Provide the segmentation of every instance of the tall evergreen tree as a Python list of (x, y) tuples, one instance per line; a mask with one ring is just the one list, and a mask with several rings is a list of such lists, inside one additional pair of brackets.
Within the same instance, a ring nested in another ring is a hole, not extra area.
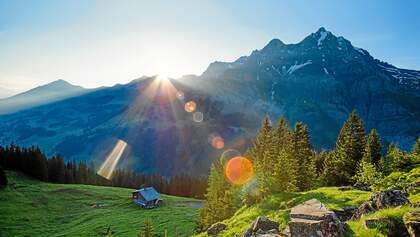
[(272, 165), (275, 158), (275, 149), (273, 146), (273, 133), (271, 123), (268, 117), (264, 117), (261, 128), (258, 133), (252, 147), (249, 152), (251, 160), (253, 161), (255, 174), (257, 178), (260, 191), (262, 195), (267, 195), (271, 184), (271, 179), (273, 171), (273, 167)]
[(296, 191), (296, 187), (297, 165), (294, 160), (293, 151), (294, 153), (293, 139), (293, 135), (288, 126), (286, 119), (283, 116), (278, 122), (273, 135), (273, 142), (275, 157), (274, 163), (271, 165), (274, 169), (273, 174), (273, 180), (272, 191)]
[(377, 129), (371, 129), (371, 131), (367, 139), (364, 151), (363, 160), (366, 162), (374, 164), (376, 166), (378, 166), (381, 159), (381, 153), (382, 147), (379, 136), (376, 130)]
[(316, 172), (314, 158), (311, 145), (309, 139), (309, 134), (307, 126), (302, 123), (298, 122), (295, 126), (295, 130), (293, 136), (294, 157), (294, 161), (298, 164), (297, 169), (297, 177), (296, 175), (298, 189), (302, 191), (307, 190), (313, 187), (315, 183), (316, 177)]
[(209, 177), (208, 178), (208, 185), (207, 192), (205, 196), (206, 198), (204, 207), (201, 210), (200, 215), (201, 225), (205, 228), (209, 228), (212, 224), (230, 217), (235, 212), (234, 205), (233, 197), (230, 193), (230, 184), (226, 180), (224, 174), (223, 164), (219, 161), (212, 165)]
[(416, 164), (420, 163), (420, 138), (417, 138), (416, 141), (415, 145), (414, 145), (411, 153), (413, 162)]
[(355, 174), (358, 167), (359, 162), (362, 160), (366, 141), (365, 140), (365, 132), (363, 124), (361, 120), (355, 111), (351, 112), (347, 121), (346, 121), (341, 129), (336, 142), (336, 146), (335, 150), (332, 155), (333, 155), (330, 166), (327, 172), (330, 172), (329, 177), (334, 177), (329, 181), (334, 180), (334, 183), (330, 183), (333, 185), (346, 185), (351, 183), (352, 178)]

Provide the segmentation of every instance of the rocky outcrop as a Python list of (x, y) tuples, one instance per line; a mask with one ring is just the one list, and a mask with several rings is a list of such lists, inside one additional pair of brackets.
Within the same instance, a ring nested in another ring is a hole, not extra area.
[(407, 204), (409, 203), (408, 197), (408, 193), (398, 190), (388, 190), (390, 191), (376, 192), (372, 195), (370, 199), (372, 203), (372, 206), (376, 208), (376, 209), (380, 209), (390, 207), (395, 207)]
[(376, 211), (375, 208), (373, 208), (370, 201), (365, 201), (367, 202), (362, 203), (358, 208), (354, 214), (351, 218), (352, 220), (356, 220), (358, 219), (362, 216), (367, 214), (372, 213)]
[(271, 220), (263, 216), (259, 216), (250, 226), (242, 236), (245, 237), (265, 237), (278, 236), (279, 234), (279, 223)]
[(399, 190), (391, 190), (385, 191), (375, 192), (368, 201), (365, 202), (360, 205), (357, 210), (354, 214), (351, 219), (355, 220), (360, 218), (363, 215), (369, 214), (374, 212), (382, 208), (395, 207), (407, 204), (409, 204), (408, 195), (407, 193)]
[(420, 236), (420, 209), (416, 209), (415, 211), (406, 213), (403, 218), (404, 222), (410, 237), (415, 237)]
[(344, 236), (344, 223), (341, 222), (333, 211), (328, 210), (321, 202), (315, 199), (307, 201), (300, 205), (296, 206), (292, 209), (290, 214), (291, 220), (288, 225), (290, 232), (290, 236), (293, 237), (322, 236), (325, 237), (335, 237)]
[(207, 231), (207, 234), (210, 236), (217, 236), (221, 231), (225, 230), (227, 226), (225, 224), (221, 223), (217, 223), (213, 224)]
[(359, 208), (355, 207), (349, 206), (350, 207), (345, 207), (340, 210), (334, 210), (335, 214), (336, 214), (340, 221), (344, 222), (350, 220), (354, 214), (355, 214), (358, 209)]

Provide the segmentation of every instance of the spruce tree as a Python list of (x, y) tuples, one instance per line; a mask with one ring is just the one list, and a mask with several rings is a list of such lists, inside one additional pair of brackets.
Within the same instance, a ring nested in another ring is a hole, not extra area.
[(152, 223), (150, 219), (145, 219), (143, 225), (140, 230), (140, 234), (139, 232), (138, 237), (152, 237), (154, 236), (154, 232)]
[(273, 180), (272, 191), (276, 192), (281, 191), (296, 191), (296, 185), (297, 165), (294, 160), (293, 151), (294, 153), (293, 139), (293, 135), (288, 126), (286, 119), (283, 116), (279, 121), (274, 131), (273, 137), (273, 141), (275, 156), (275, 160), (272, 166), (274, 169), (273, 176)]
[(212, 165), (209, 177), (208, 178), (208, 185), (207, 192), (205, 196), (206, 199), (204, 207), (201, 210), (200, 215), (201, 225), (205, 228), (209, 228), (212, 224), (230, 217), (230, 216), (234, 214), (235, 209), (234, 207), (233, 196), (229, 193), (231, 185), (226, 181), (224, 174), (223, 164), (219, 161)]
[(415, 164), (419, 164), (420, 162), (420, 138), (417, 138), (416, 141), (415, 145), (414, 145), (411, 153), (412, 159)]
[(302, 123), (298, 122), (295, 126), (295, 130), (293, 136), (293, 150), (294, 160), (297, 165), (297, 172), (296, 174), (297, 186), (300, 191), (304, 191), (314, 187), (316, 176), (315, 163), (311, 145), (309, 139), (309, 134), (307, 126)]
[(274, 161), (275, 157), (275, 147), (273, 147), (273, 133), (271, 123), (268, 117), (265, 117), (263, 120), (262, 125), (257, 135), (252, 147), (249, 152), (250, 158), (253, 162), (254, 166), (254, 170), (258, 183), (260, 191), (263, 196), (267, 195), (269, 191), (269, 187), (271, 186), (271, 179), (274, 169), (272, 165)]
[(363, 157), (365, 145), (365, 132), (363, 124), (361, 120), (355, 111), (351, 112), (347, 121), (346, 121), (341, 129), (336, 142), (336, 147), (333, 153), (332, 161), (328, 176), (334, 177), (334, 181), (333, 185), (346, 185), (351, 183), (352, 179), (356, 172), (359, 163)]
[(367, 139), (364, 151), (363, 160), (366, 162), (374, 164), (376, 166), (378, 166), (381, 159), (381, 153), (382, 147), (379, 136), (378, 135), (376, 129), (372, 129)]

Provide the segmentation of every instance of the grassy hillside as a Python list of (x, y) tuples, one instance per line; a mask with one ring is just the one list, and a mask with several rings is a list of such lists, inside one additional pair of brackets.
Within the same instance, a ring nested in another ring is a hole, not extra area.
[(156, 233), (163, 236), (164, 230), (168, 229), (168, 236), (174, 236), (176, 227), (180, 233), (192, 233), (195, 221), (198, 217), (200, 201), (193, 199), (163, 195), (164, 205), (156, 209), (144, 210), (131, 203), (131, 189), (94, 186), (86, 185), (55, 184), (45, 183), (30, 179), (13, 172), (8, 172), (9, 184), (5, 189), (0, 190), (0, 236), (104, 236), (109, 225), (113, 232), (113, 236), (137, 236), (138, 231), (145, 218), (151, 218)]
[[(285, 193), (273, 195), (260, 203), (249, 207), (244, 206), (238, 210), (232, 218), (222, 221), (227, 225), (227, 229), (219, 234), (222, 236), (234, 236), (238, 233), (243, 233), (258, 216), (266, 216), (270, 219), (279, 222), (281, 229), (284, 229), (289, 219), (290, 208), (313, 198), (315, 198), (319, 200), (332, 210), (338, 210), (346, 206), (358, 206), (362, 203), (370, 198), (371, 192), (360, 191), (358, 190), (340, 191), (335, 187), (323, 187), (312, 191), (295, 193)], [(350, 230), (346, 236), (383, 236), (379, 231), (374, 229), (370, 230), (366, 230), (363, 226), (363, 220), (370, 217), (393, 217), (401, 219), (404, 213), (414, 208), (408, 207), (381, 210), (365, 217), (360, 220), (349, 222)], [(420, 194), (410, 196), (410, 200), (414, 202), (419, 199)], [(205, 232), (199, 235), (199, 237), (207, 236)]]

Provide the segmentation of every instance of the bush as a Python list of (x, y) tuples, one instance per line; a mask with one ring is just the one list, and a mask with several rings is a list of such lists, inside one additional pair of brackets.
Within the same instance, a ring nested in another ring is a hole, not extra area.
[(361, 161), (360, 166), (359, 164), (358, 170), (356, 174), (353, 178), (355, 182), (356, 185), (369, 186), (373, 185), (378, 182), (381, 178), (382, 174), (378, 172), (375, 166), (369, 162)]

